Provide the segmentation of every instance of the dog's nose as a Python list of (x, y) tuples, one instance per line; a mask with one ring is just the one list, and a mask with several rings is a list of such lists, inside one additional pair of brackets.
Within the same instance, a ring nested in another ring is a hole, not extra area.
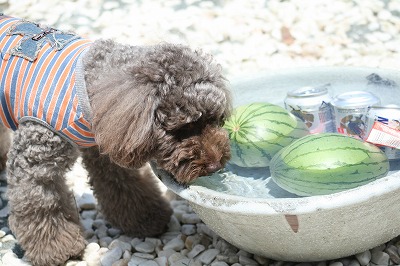
[(213, 162), (215, 163), (211, 163), (207, 165), (207, 170), (209, 173), (216, 172), (216, 171), (221, 169), (222, 167), (221, 163), (219, 162)]

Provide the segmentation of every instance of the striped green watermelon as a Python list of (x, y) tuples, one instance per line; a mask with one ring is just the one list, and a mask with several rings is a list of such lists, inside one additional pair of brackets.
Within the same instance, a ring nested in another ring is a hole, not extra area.
[(308, 130), (305, 124), (285, 109), (276, 105), (268, 103), (254, 103), (238, 107), (234, 110), (233, 114), (225, 123), (224, 128), (228, 130), (230, 140), (231, 152), (231, 158), (230, 162), (241, 167), (264, 167), (269, 166), (269, 163), (275, 153), (295, 140), (308, 134)]
[(290, 192), (302, 196), (323, 195), (342, 191), (366, 184), (377, 179), (385, 176), (389, 170), (389, 162), (387, 157), (378, 147), (363, 141), (343, 135), (334, 133), (320, 133), (322, 134), (309, 135), (295, 141), (277, 153), (272, 160), (270, 168), (272, 179), (282, 188)]

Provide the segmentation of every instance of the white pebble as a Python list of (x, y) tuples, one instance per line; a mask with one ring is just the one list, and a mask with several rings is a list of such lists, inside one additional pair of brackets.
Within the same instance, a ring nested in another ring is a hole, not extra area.
[(249, 257), (243, 255), (239, 255), (239, 263), (243, 265), (258, 265), (258, 263), (254, 260)]
[(84, 219), (90, 219), (94, 220), (96, 216), (97, 212), (97, 210), (85, 210), (81, 212), (81, 217)]
[(115, 248), (116, 247), (120, 247), (123, 251), (127, 250), (130, 251), (132, 247), (130, 243), (124, 242), (117, 239), (115, 240), (113, 240), (110, 244), (108, 248), (111, 249)]
[(330, 266), (343, 266), (343, 263), (341, 262), (333, 262), (328, 265)]
[(226, 262), (220, 261), (215, 261), (211, 263), (211, 266), (229, 266)]
[(168, 266), (168, 261), (167, 257), (163, 256), (159, 257), (161, 256), (158, 257), (154, 259), (156, 260), (154, 260), (158, 265), (159, 266)]
[(8, 235), (7, 235), (2, 238), (1, 237), (1, 242), (4, 242), (2, 243), (10, 241), (14, 241), (16, 240), (14, 236), (10, 234)]
[(216, 257), (219, 253), (220, 251), (216, 249), (208, 249), (199, 255), (198, 260), (204, 264), (210, 264)]
[(172, 265), (177, 262), (182, 260), (186, 260), (189, 261), (189, 258), (186, 257), (179, 253), (175, 253), (171, 255), (168, 259), (168, 263), (171, 265)]
[(198, 244), (193, 247), (193, 248), (187, 255), (188, 258), (192, 259), (198, 255), (205, 250), (205, 247), (203, 245), (199, 244)]
[(121, 230), (116, 228), (110, 228), (107, 230), (108, 234), (112, 237), (115, 237), (121, 234)]
[(102, 265), (103, 266), (112, 266), (113, 263), (117, 261), (122, 257), (123, 251), (120, 247), (119, 248), (118, 246), (111, 250), (110, 250), (104, 254), (100, 261)]
[(167, 259), (172, 255), (176, 253), (177, 253), (177, 252), (171, 249), (165, 249), (167, 250), (162, 250), (157, 253), (158, 256), (161, 257), (166, 257)]
[(201, 220), (198, 216), (197, 214), (193, 213), (186, 213), (182, 215), (182, 221), (183, 223), (192, 224), (196, 224), (201, 222)]
[(381, 251), (375, 250), (373, 250), (371, 256), (371, 263), (375, 264), (376, 265), (388, 265), (390, 259), (389, 254), (386, 253)]
[(181, 231), (181, 225), (177, 217), (173, 215), (172, 215), (169, 223), (168, 224), (168, 231), (173, 231), (171, 232), (177, 231)]
[(138, 265), (139, 266), (158, 266), (158, 265), (155, 261), (151, 260), (150, 260), (143, 262)]
[(148, 242), (154, 245), (154, 247), (158, 247), (158, 246), (162, 245), (162, 241), (161, 240), (157, 238), (153, 238), (147, 237), (144, 242)]
[(181, 259), (172, 263), (169, 264), (172, 266), (186, 266), (190, 265), (190, 260), (188, 258), (184, 258), (182, 259)]
[(181, 228), (181, 230), (182, 234), (187, 235), (192, 235), (196, 233), (196, 226), (192, 224), (184, 224)]
[(358, 260), (353, 259), (353, 261), (352, 259), (348, 265), (349, 266), (360, 266), (360, 262), (359, 264)]
[(145, 259), (150, 260), (155, 258), (155, 256), (156, 255), (152, 254), (145, 253), (136, 252), (132, 254), (134, 255), (134, 256)]
[(90, 230), (88, 229), (92, 230), (93, 223), (93, 219), (89, 218), (87, 219), (85, 219), (81, 220), (81, 223), (83, 227), (86, 230)]
[(136, 251), (144, 253), (150, 253), (154, 252), (155, 248), (154, 244), (150, 242), (145, 241), (145, 242), (140, 243), (134, 247)]
[(102, 247), (108, 247), (113, 240), (111, 237), (107, 236), (106, 237), (102, 237), (99, 241), (99, 245)]
[(108, 232), (107, 234), (108, 229), (104, 224), (102, 225), (97, 229), (95, 231), (96, 234), (99, 239), (106, 237), (108, 237)]
[(137, 257), (133, 255), (130, 260), (128, 264), (129, 266), (132, 265), (132, 266), (135, 265), (135, 266), (147, 261), (147, 259)]
[(179, 237), (177, 237), (173, 239), (166, 243), (163, 249), (165, 250), (170, 249), (177, 251), (179, 251), (183, 249), (184, 247), (184, 241)]
[(11, 250), (10, 252), (6, 252), (3, 256), (1, 261), (3, 264), (4, 265), (21, 266), (28, 266), (31, 264), (19, 259)]
[(91, 210), (95, 209), (96, 203), (96, 201), (93, 195), (88, 193), (83, 193), (81, 197), (79, 199), (78, 197), (77, 203), (80, 209), (85, 210)]
[(360, 265), (364, 266), (368, 264), (371, 260), (371, 252), (368, 250), (366, 251), (355, 255), (360, 264)]

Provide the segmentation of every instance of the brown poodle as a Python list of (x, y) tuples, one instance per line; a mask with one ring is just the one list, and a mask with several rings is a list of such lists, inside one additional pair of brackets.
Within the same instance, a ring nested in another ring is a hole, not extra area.
[[(4, 169), (5, 153), (7, 148), (5, 126), (15, 130), (12, 144), (7, 156), (8, 195), (10, 207), (9, 224), (33, 265), (57, 265), (66, 261), (69, 257), (78, 256), (85, 247), (74, 199), (64, 180), (64, 174), (73, 164), (80, 151), (101, 210), (110, 222), (132, 236), (143, 237), (161, 234), (170, 220), (171, 210), (169, 205), (161, 195), (152, 173), (136, 170), (149, 161), (153, 161), (173, 175), (180, 183), (186, 183), (200, 176), (209, 174), (221, 168), (229, 158), (229, 143), (226, 132), (220, 127), (231, 110), (230, 96), (220, 69), (209, 56), (180, 45), (164, 44), (143, 47), (118, 44), (110, 40), (100, 40), (93, 43), (69, 33), (62, 32), (52, 28), (43, 28), (37, 24), (0, 15), (1, 70), (0, 83), (0, 170)], [(47, 66), (46, 70), (38, 69)]]

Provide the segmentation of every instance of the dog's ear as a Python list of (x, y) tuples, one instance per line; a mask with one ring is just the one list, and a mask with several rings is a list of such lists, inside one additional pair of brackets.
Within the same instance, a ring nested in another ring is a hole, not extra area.
[(93, 111), (92, 127), (95, 134), (96, 143), (98, 144), (102, 153), (109, 155), (112, 161), (122, 166), (130, 168), (135, 167), (140, 167), (150, 159), (154, 150), (154, 115), (157, 102), (154, 92), (153, 87), (149, 84), (137, 82), (130, 73), (126, 73), (126, 71), (116, 71), (101, 79), (103, 84), (95, 84), (95, 89), (90, 90), (89, 96)]

